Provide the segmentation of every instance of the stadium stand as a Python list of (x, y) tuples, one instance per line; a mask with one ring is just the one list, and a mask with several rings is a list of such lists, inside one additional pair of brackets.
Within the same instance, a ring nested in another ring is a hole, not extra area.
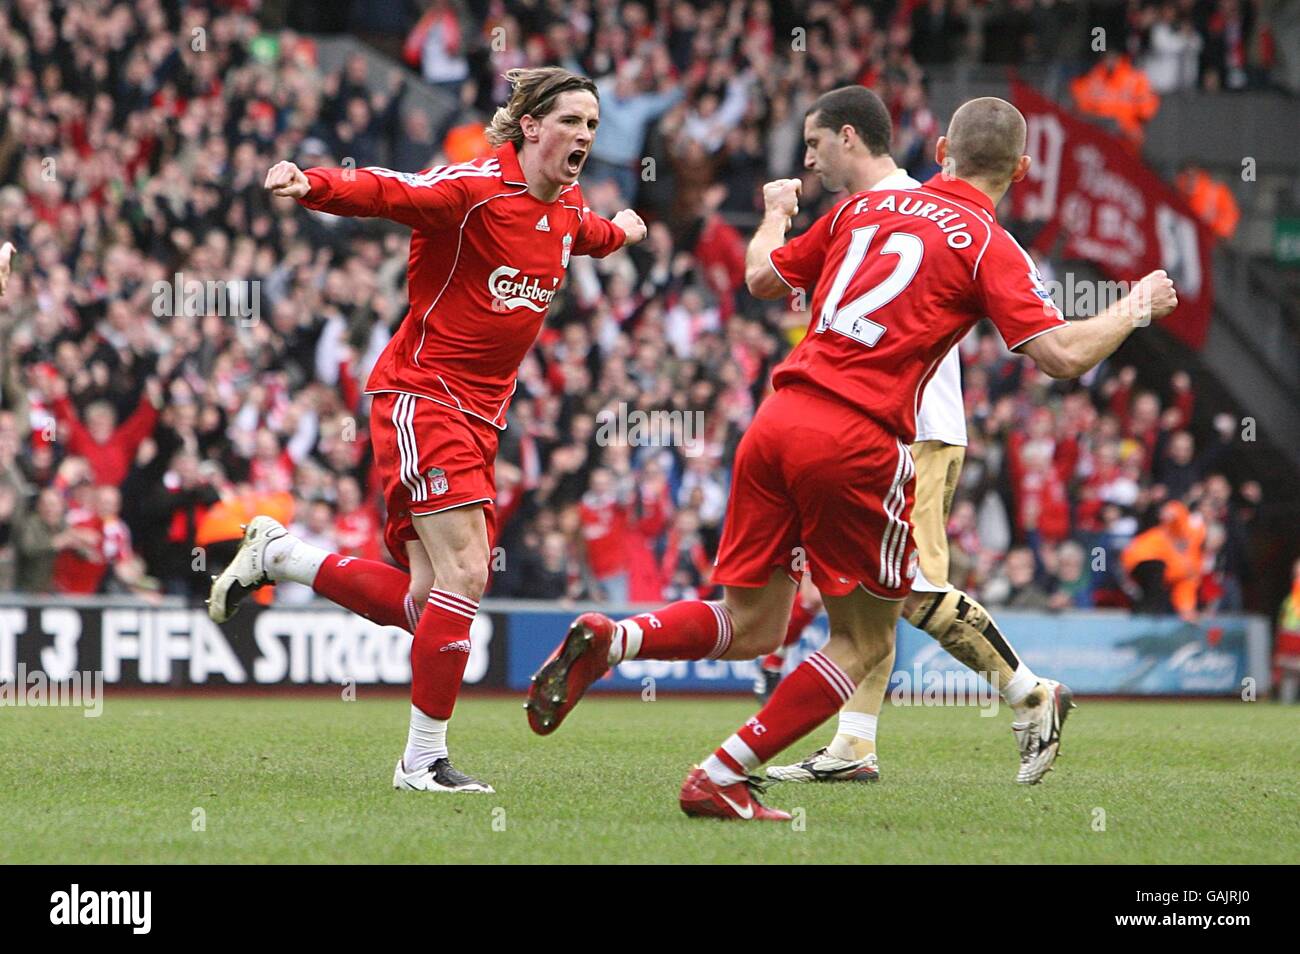
[[(744, 293), (743, 252), (762, 182), (800, 168), (803, 112), (818, 91), (851, 82), (872, 85), (892, 108), (898, 162), (924, 179), (945, 118), (932, 106), (926, 75), (956, 67), (1016, 63), (1077, 75), (1081, 109), (1120, 98), (1050, 46), (1061, 18), (1080, 15), (1080, 5), (1045, 0), (812, 3), (447, 2), (417, 10), (390, 3), (288, 4), (284, 23), (259, 24), (254, 3), (183, 7), (154, 0), (73, 4), (20, 0), (0, 16), (0, 77), (6, 102), (0, 146), (0, 233), (20, 250), (0, 324), (0, 591), (169, 593), (200, 600), (208, 580), (194, 553), (220, 564), (249, 513), (274, 512), (320, 546), (378, 557), (379, 496), (371, 476), (362, 381), (405, 309), (406, 235), (381, 223), (338, 220), (268, 197), (260, 183), (273, 161), (418, 169), (482, 154), (482, 122), (500, 98), (507, 68), (557, 62), (600, 79), (604, 119), (583, 189), (604, 215), (631, 202), (653, 224), (646, 244), (599, 262), (580, 258), (521, 377), (498, 469), (502, 552), (492, 595), (643, 603), (707, 592), (735, 445), (763, 395), (770, 370), (802, 333), (807, 315)], [(1187, 612), (1276, 607), (1289, 579), (1252, 587), (1260, 559), (1254, 536), (1267, 495), (1260, 474), (1226, 460), (1240, 410), (1204, 372), (1170, 374), (1129, 349), (1081, 383), (1052, 383), (981, 328), (962, 344), (971, 447), (951, 525), (956, 581), (992, 604), (1044, 608), (1167, 605), (1161, 574), (1123, 574), (1119, 559), (1177, 505), (1202, 539), (1174, 604)], [(1150, 91), (1110, 116), (1136, 140), (1165, 95), (1267, 88), (1274, 83), (1275, 39), (1256, 2), (1105, 3), (1124, 64)], [(608, 445), (599, 432), (621, 409), (674, 414), (674, 426), (699, 430), (673, 447)], [(388, 60), (353, 53), (336, 70), (324, 67), (323, 44), (306, 34), (357, 23)], [(809, 180), (800, 229), (829, 205)], [(215, 310), (178, 301), (192, 285), (216, 294)], [(797, 28), (818, 36), (799, 53)], [(1067, 263), (1039, 260), (1048, 279)], [(302, 600), (284, 586), (276, 600)]]

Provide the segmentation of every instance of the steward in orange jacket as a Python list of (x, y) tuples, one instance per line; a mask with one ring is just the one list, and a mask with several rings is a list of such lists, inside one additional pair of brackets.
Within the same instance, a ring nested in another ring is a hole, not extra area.
[(1177, 187), (1198, 217), (1222, 239), (1232, 239), (1240, 218), (1239, 207), (1228, 185), (1214, 178), (1205, 170), (1192, 166), (1186, 166), (1176, 179)]
[(1133, 65), (1127, 56), (1108, 52), (1093, 69), (1071, 82), (1071, 90), (1078, 109), (1085, 114), (1112, 120), (1133, 146), (1140, 147), (1144, 138), (1143, 126), (1155, 116), (1161, 100), (1152, 88), (1145, 73)]
[(1194, 615), (1197, 608), (1197, 596), (1203, 569), (1203, 546), (1206, 534), (1203, 522), (1191, 515), (1185, 504), (1172, 500), (1162, 507), (1160, 524), (1136, 536), (1121, 555), (1122, 566), (1131, 576), (1141, 564), (1159, 564), (1163, 566), (1161, 580), (1169, 592), (1169, 600), (1176, 612), (1185, 617)]

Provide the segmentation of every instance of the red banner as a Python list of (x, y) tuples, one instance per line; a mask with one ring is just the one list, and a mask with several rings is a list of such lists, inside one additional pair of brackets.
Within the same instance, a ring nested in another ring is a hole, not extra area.
[(1114, 281), (1134, 282), (1152, 270), (1164, 268), (1175, 283), (1180, 306), (1159, 324), (1194, 348), (1201, 348), (1210, 321), (1213, 297), (1212, 254), (1214, 235), (1201, 223), (1178, 192), (1147, 167), (1123, 140), (1065, 111), (1024, 84), (1012, 82), (1013, 101), (1029, 124), (1026, 152), (1033, 160), (1027, 178), (1010, 189), (1015, 219), (1045, 223), (1032, 244), (1038, 251), (1091, 262)]

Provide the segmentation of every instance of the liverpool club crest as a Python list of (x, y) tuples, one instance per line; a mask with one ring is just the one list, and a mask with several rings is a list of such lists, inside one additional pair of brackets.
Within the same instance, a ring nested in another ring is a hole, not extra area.
[(563, 268), (567, 268), (570, 258), (572, 239), (570, 235), (566, 234), (563, 239), (562, 258), (561, 263)]
[(435, 496), (445, 494), (449, 487), (445, 472), (442, 468), (432, 467), (426, 473), (430, 483), (430, 493)]

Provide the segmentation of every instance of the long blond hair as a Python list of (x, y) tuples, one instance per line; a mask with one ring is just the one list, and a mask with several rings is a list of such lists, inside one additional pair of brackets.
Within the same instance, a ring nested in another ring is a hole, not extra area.
[(599, 98), (596, 84), (590, 78), (573, 73), (561, 67), (513, 68), (503, 75), (512, 87), (512, 92), (506, 104), (498, 108), (484, 133), (490, 145), (497, 146), (512, 141), (518, 149), (522, 144), (524, 139), (520, 121), (525, 114), (540, 119), (552, 111), (559, 94), (574, 90), (585, 90)]

